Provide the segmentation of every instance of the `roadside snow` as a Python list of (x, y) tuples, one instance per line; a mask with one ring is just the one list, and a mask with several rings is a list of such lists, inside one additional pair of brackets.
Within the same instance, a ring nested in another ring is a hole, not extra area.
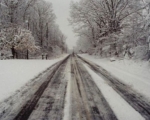
[(38, 75), (38, 74), (42, 72), (55, 63), (61, 60), (67, 56), (68, 55), (64, 55), (63, 57), (51, 60), (1, 60), (0, 63), (0, 101), (1, 101), (10, 96), (18, 90), (32, 79)]
[(84, 64), (85, 67), (92, 77), (94, 81), (97, 85), (98, 87), (101, 91), (108, 103), (114, 112), (116, 116), (119, 120), (144, 120), (144, 118), (136, 111), (127, 103), (124, 99), (109, 86), (102, 78), (95, 73), (88, 67)]
[(122, 60), (118, 60), (111, 62), (110, 60), (106, 59), (102, 59), (98, 58), (85, 54), (84, 55), (80, 55), (80, 56), (89, 60), (99, 65), (105, 69), (117, 78), (124, 83), (128, 85), (134, 89), (138, 92), (142, 94), (148, 99), (150, 100), (150, 63), (143, 61), (136, 61), (136, 62), (132, 60), (126, 60), (128, 59)]

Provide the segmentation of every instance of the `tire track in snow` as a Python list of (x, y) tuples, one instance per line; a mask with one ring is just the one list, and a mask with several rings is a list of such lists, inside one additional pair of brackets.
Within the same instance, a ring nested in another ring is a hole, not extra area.
[(30, 120), (38, 120), (36, 119), (45, 120), (62, 120), (63, 118), (64, 113), (63, 113), (65, 101), (66, 91), (67, 86), (67, 82), (68, 82), (65, 75), (66, 67), (67, 62), (62, 65), (61, 66), (57, 72), (54, 76), (50, 83), (43, 94), (38, 103), (36, 108), (31, 115), (29, 119)]
[(118, 80), (118, 79), (109, 74), (106, 70), (96, 64), (91, 62), (91, 61), (86, 60), (83, 58), (79, 56), (78, 57), (79, 59), (85, 63), (94, 71), (101, 77), (105, 79), (112, 88), (122, 97), (137, 111), (147, 120), (150, 120), (150, 102), (140, 94), (133, 90), (132, 88)]
[[(74, 83), (74, 87), (76, 85), (77, 88), (75, 90), (79, 93), (77, 94), (79, 95), (74, 97), (79, 97), (78, 105), (80, 108), (80, 110), (81, 112), (78, 111), (81, 115), (80, 119), (89, 120), (117, 120), (116, 116), (115, 115), (111, 109), (107, 102), (103, 96), (101, 92), (93, 81), (89, 74), (88, 73), (84, 68), (82, 64), (73, 56), (72, 65), (72, 71), (74, 75), (74, 80), (72, 81), (77, 81)], [(76, 114), (73, 114), (73, 119), (79, 119)], [(75, 106), (72, 106), (73, 111), (75, 108)], [(84, 114), (86, 116), (83, 116), (83, 112)], [(77, 111), (76, 109), (75, 113)]]
[(48, 80), (44, 82), (43, 83), (35, 93), (33, 97), (28, 101), (27, 102), (23, 107), (18, 114), (13, 120), (27, 120), (31, 114), (40, 98), (50, 82), (51, 82), (51, 80), (55, 74), (55, 73), (59, 72), (57, 70), (59, 69), (62, 64), (66, 62), (66, 61), (69, 57), (69, 56), (67, 57), (63, 60), (56, 66), (55, 67), (52, 72), (48, 78)]

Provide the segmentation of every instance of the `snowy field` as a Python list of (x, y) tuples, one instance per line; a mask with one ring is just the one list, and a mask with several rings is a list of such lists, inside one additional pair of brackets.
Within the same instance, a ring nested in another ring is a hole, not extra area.
[(28, 82), (32, 79), (36, 77), (38, 74), (42, 72), (55, 63), (61, 60), (67, 56), (68, 55), (64, 55), (60, 58), (59, 58), (51, 60), (1, 60), (0, 63), (0, 96), (0, 101), (1, 101), (13, 94), (14, 92), (18, 90)]
[(105, 69), (113, 75), (118, 78), (124, 83), (129, 85), (138, 92), (142, 94), (147, 98), (150, 100), (150, 63), (148, 62), (143, 61), (139, 61), (127, 60), (128, 59), (122, 60), (117, 60), (112, 62), (108, 59), (102, 59), (99, 57), (92, 56), (85, 54), (79, 55), (84, 58), (94, 62), (95, 63), (99, 65)]

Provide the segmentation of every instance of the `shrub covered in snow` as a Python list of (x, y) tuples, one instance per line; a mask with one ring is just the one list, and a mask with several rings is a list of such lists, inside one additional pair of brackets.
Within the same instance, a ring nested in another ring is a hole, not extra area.
[(31, 33), (32, 32), (28, 30), (17, 26), (15, 26), (11, 27), (5, 28), (0, 31), (0, 48), (1, 50), (10, 51), (11, 51), (14, 58), (15, 55), (17, 50), (24, 51), (22, 50), (27, 50), (31, 52), (33, 52), (37, 49), (40, 49), (38, 48), (40, 47), (36, 46), (34, 38)]

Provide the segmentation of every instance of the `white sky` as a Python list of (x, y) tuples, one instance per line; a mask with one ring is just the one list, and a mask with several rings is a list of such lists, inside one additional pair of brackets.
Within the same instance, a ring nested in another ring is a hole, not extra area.
[[(53, 4), (53, 6), (54, 12), (56, 16), (57, 17), (56, 22), (59, 26), (59, 27), (63, 34), (64, 33), (67, 37), (67, 41), (66, 39), (67, 44), (70, 49), (74, 47), (72, 46), (76, 46), (76, 42), (78, 38), (73, 31), (72, 27), (73, 26), (69, 25), (68, 19), (70, 16), (70, 3), (72, 0), (46, 0), (49, 1)], [(74, 0), (72, 1), (80, 1), (78, 0)]]

